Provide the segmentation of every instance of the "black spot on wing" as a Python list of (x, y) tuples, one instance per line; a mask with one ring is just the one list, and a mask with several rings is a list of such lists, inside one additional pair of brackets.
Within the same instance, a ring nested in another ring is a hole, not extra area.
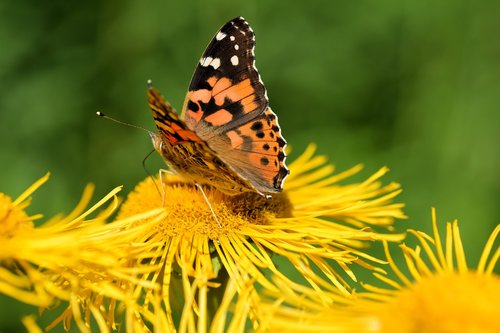
[[(212, 97), (207, 104), (199, 101), (201, 108), (204, 112), (202, 118), (203, 119), (213, 114), (222, 109), (224, 109), (231, 113), (233, 119), (241, 117), (244, 113), (244, 108), (240, 101), (234, 102), (227, 98), (224, 99), (224, 103), (220, 106), (215, 103), (215, 99)], [(189, 109), (189, 104), (188, 107)]]
[(240, 101), (234, 102), (227, 98), (225, 98), (225, 102), (222, 108), (228, 111), (232, 114), (234, 120), (235, 119), (240, 117), (245, 114), (244, 113), (244, 109)]
[(199, 106), (198, 104), (193, 102), (190, 100), (189, 99), (187, 106), (188, 109), (193, 111), (194, 112), (198, 112), (199, 110)]
[(251, 130), (255, 131), (259, 131), (263, 129), (263, 125), (262, 122), (258, 121), (257, 121), (253, 123), (251, 127)]
[[(210, 71), (206, 71), (206, 73), (205, 73), (207, 76), (204, 80), (200, 81), (197, 87), (197, 90), (201, 89), (205, 89), (210, 91), (214, 88), (206, 81), (211, 77), (207, 75), (211, 74), (210, 73)], [(211, 65), (210, 67), (212, 68)]]

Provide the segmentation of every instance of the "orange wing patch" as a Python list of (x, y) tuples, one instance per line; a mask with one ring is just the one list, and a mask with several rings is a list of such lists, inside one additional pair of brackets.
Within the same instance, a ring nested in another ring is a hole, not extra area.
[[(211, 77), (207, 82), (213, 87), (212, 94), (212, 95), (216, 95), (229, 88), (232, 84), (231, 80), (228, 78), (223, 77), (218, 80), (213, 81), (212, 79), (215, 77)], [(211, 84), (211, 82), (214, 82), (214, 84)]]
[(178, 115), (168, 102), (160, 95), (160, 93), (153, 88), (149, 88), (147, 93), (149, 105), (152, 112), (155, 123), (158, 129), (168, 141), (170, 144), (174, 145), (185, 142), (204, 142), (196, 133), (191, 130), (180, 120)]
[(235, 102), (240, 101), (245, 98), (256, 93), (252, 86), (250, 79), (246, 79), (236, 84), (232, 85), (225, 89), (217, 93), (213, 92), (213, 97), (216, 104), (220, 106), (223, 106), (227, 99), (231, 102)]
[(228, 123), (232, 120), (233, 116), (230, 112), (222, 108), (209, 116), (207, 116), (204, 120), (214, 126), (220, 126)]
[[(256, 101), (256, 92), (249, 77), (237, 83), (232, 82), (229, 78), (221, 78), (217, 80), (215, 76), (212, 76), (207, 79), (205, 87), (212, 89), (201, 89), (188, 92), (184, 105), (184, 109), (186, 114), (186, 121), (190, 128), (194, 129), (202, 119), (211, 126), (222, 126), (242, 116), (257, 110), (260, 107)], [(211, 113), (206, 111), (210, 104)]]

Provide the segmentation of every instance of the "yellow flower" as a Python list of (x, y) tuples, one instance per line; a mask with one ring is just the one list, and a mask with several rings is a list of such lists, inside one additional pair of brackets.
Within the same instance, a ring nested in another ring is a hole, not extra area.
[[(259, 328), (256, 305), (259, 300), (257, 290), (261, 288), (279, 293), (281, 287), (268, 277), (272, 274), (279, 276), (288, 290), (302, 287), (304, 281), (323, 297), (333, 291), (345, 296), (351, 294), (346, 279), (357, 280), (349, 266), (354, 263), (369, 269), (376, 269), (373, 265), (379, 261), (362, 252), (367, 241), (379, 240), (394, 241), (401, 239), (401, 235), (375, 232), (373, 228), (390, 229), (395, 219), (405, 217), (401, 211), (402, 206), (391, 201), (401, 191), (396, 183), (382, 186), (378, 180), (387, 170), (383, 168), (365, 181), (348, 185), (338, 184), (361, 170), (361, 165), (335, 175), (323, 156), (315, 156), (312, 146), (292, 164), (286, 191), (270, 200), (250, 193), (232, 198), (214, 189), (204, 188), (213, 213), (196, 187), (173, 176), (167, 178), (159, 191), (151, 178), (143, 182), (129, 196), (116, 221), (105, 223), (118, 206), (117, 189), (86, 211), (93, 188), (87, 187), (80, 202), (72, 213), (63, 218), (57, 216), (36, 228), (32, 221), (41, 215), (31, 216), (25, 213), (29, 197), (49, 176), (40, 179), (16, 200), (0, 195), (0, 291), (23, 302), (45, 309), (66, 304), (62, 312), (46, 329), (51, 329), (60, 322), (68, 329), (74, 320), (80, 331), (89, 332), (92, 318), (102, 332), (117, 329), (122, 323), (130, 332), (153, 331), (205, 332), (245, 331), (250, 320), (255, 329)], [(31, 316), (22, 320), (30, 331), (40, 330)], [(283, 264), (296, 270), (295, 277), (288, 277), (281, 268)], [(101, 207), (113, 197), (112, 203), (106, 208)], [(275, 260), (272, 254), (279, 255), (283, 260)], [(303, 282), (295, 282), (297, 275)]]
[(447, 223), (446, 236), (443, 243), (437, 227), (435, 210), (432, 217), (433, 229), (432, 237), (420, 231), (408, 230), (421, 244), (413, 248), (404, 244), (400, 245), (409, 275), (403, 273), (391, 256), (387, 242), (384, 241), (387, 260), (396, 278), (375, 272), (375, 276), (388, 286), (378, 287), (371, 285), (363, 285), (368, 292), (360, 294), (356, 299), (340, 299), (331, 295), (332, 302), (326, 306), (313, 300), (314, 294), (310, 291), (305, 291), (301, 297), (275, 295), (277, 302), (260, 304), (259, 308), (267, 318), (261, 331), (314, 332), (372, 332), (391, 333), (430, 332), (434, 333), (471, 332), (499, 332), (498, 320), (500, 313), (500, 277), (493, 272), (500, 256), (500, 249), (497, 243), (500, 230), (500, 224), (496, 227), (487, 241), (476, 269), (468, 268), (457, 222)]
[[(239, 295), (249, 284), (247, 312), (255, 328), (259, 325), (255, 314), (256, 290), (260, 288), (281, 292), (269, 275), (279, 276), (287, 287), (299, 285), (293, 280), (299, 280), (317, 290), (320, 298), (322, 289), (334, 289), (345, 296), (350, 294), (349, 284), (346, 279), (357, 280), (349, 265), (357, 264), (365, 268), (374, 269), (373, 263), (381, 262), (363, 252), (366, 242), (376, 240), (399, 241), (403, 236), (373, 231), (373, 227), (390, 229), (396, 218), (406, 218), (401, 211), (402, 204), (392, 203), (392, 199), (401, 192), (398, 184), (380, 185), (379, 178), (388, 171), (383, 168), (363, 182), (344, 185), (339, 184), (362, 169), (360, 165), (339, 174), (333, 174), (334, 168), (326, 163), (325, 156), (314, 156), (315, 147), (311, 145), (290, 167), (291, 172), (283, 193), (267, 199), (251, 192), (232, 197), (208, 187), (204, 188), (212, 213), (202, 194), (194, 185), (174, 176), (163, 177), (163, 184), (157, 187), (153, 179), (147, 179), (138, 185), (122, 206), (118, 220), (160, 207), (165, 208), (166, 216), (135, 241), (149, 247), (142, 255), (143, 259), (163, 266), (153, 274), (145, 274), (142, 278), (146, 281), (163, 281), (161, 290), (146, 290), (143, 305), (128, 310), (127, 327), (143, 327), (148, 323), (156, 324), (161, 317), (162, 329), (183, 332), (205, 331), (214, 317), (214, 311), (222, 301), (220, 289), (229, 281), (235, 285)], [(283, 267), (293, 270), (294, 278), (284, 274)]]
[[(118, 187), (89, 209), (85, 210), (90, 200), (94, 186), (87, 186), (77, 207), (66, 217), (58, 216), (36, 227), (32, 221), (41, 218), (41, 215), (30, 216), (24, 211), (30, 202), (29, 196), (49, 178), (47, 174), (36, 182), (15, 200), (0, 192), (0, 264), (0, 292), (27, 304), (39, 306), (41, 310), (55, 307), (63, 301), (67, 301), (67, 306), (49, 328), (62, 321), (67, 329), (74, 319), (80, 331), (89, 331), (90, 317), (94, 318), (102, 332), (115, 324), (113, 315), (116, 302), (134, 302), (128, 289), (140, 282), (134, 278), (139, 272), (158, 269), (155, 266), (137, 263), (131, 271), (129, 263), (139, 256), (142, 250), (142, 245), (132, 242), (151, 225), (145, 224), (130, 227), (135, 221), (158, 216), (160, 211), (147, 212), (142, 215), (110, 224), (106, 224), (106, 220), (119, 204), (115, 194), (120, 191)], [(32, 331), (35, 326), (29, 316), (24, 322)], [(96, 210), (114, 198), (111, 204), (95, 215)]]

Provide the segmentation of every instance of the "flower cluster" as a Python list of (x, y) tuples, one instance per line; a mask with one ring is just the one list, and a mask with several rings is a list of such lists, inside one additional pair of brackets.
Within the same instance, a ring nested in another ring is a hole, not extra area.
[[(456, 225), (450, 226), (444, 250), (437, 230), (432, 238), (418, 231), (408, 231), (422, 243), (417, 249), (401, 245), (412, 278), (402, 274), (389, 253), (390, 244), (403, 241), (404, 235), (392, 232), (395, 221), (406, 218), (402, 211), (403, 204), (392, 202), (401, 191), (399, 184), (382, 185), (380, 179), (388, 170), (384, 167), (362, 182), (348, 181), (363, 168), (359, 165), (339, 173), (311, 146), (290, 165), (291, 173), (284, 192), (269, 199), (250, 193), (228, 196), (210, 187), (203, 187), (203, 194), (195, 185), (175, 176), (145, 179), (130, 193), (123, 205), (117, 197), (119, 187), (88, 209), (93, 187), (88, 186), (75, 210), (66, 216), (49, 219), (38, 226), (33, 222), (41, 215), (29, 216), (26, 212), (30, 195), (49, 178), (44, 176), (15, 200), (0, 192), (0, 292), (25, 303), (37, 306), (42, 310), (60, 309), (57, 317), (45, 330), (61, 325), (68, 330), (74, 322), (81, 332), (122, 330), (133, 332), (200, 332), (291, 331), (393, 332), (398, 327), (424, 327), (426, 316), (437, 313), (430, 302), (422, 315), (416, 308), (424, 294), (433, 294), (441, 286), (461, 288), (460, 284), (453, 285), (454, 277), (492, 287), (484, 292), (498, 292), (498, 279), (493, 272), (500, 253), (494, 246), (499, 227), (488, 242), (480, 264), (474, 274), (469, 274)], [(366, 270), (396, 290), (364, 284), (365, 292), (355, 292), (360, 285), (355, 270)], [(386, 250), (386, 260), (370, 256), (365, 249), (372, 242), (382, 242)], [(35, 316), (28, 316), (22, 320), (29, 331), (38, 332)], [(390, 313), (408, 314), (406, 322), (390, 322)], [(499, 308), (485, 304), (477, 310), (485, 316)], [(467, 299), (474, 299), (480, 292), (469, 288)], [(422, 258), (424, 252), (432, 263), (428, 266)], [(393, 270), (395, 278), (387, 276), (387, 266)]]

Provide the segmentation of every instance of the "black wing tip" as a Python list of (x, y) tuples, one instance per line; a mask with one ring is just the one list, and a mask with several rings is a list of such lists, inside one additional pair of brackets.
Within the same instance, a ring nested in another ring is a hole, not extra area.
[(227, 22), (226, 24), (236, 25), (237, 26), (241, 26), (242, 24), (249, 25), (248, 21), (242, 16), (238, 16)]

